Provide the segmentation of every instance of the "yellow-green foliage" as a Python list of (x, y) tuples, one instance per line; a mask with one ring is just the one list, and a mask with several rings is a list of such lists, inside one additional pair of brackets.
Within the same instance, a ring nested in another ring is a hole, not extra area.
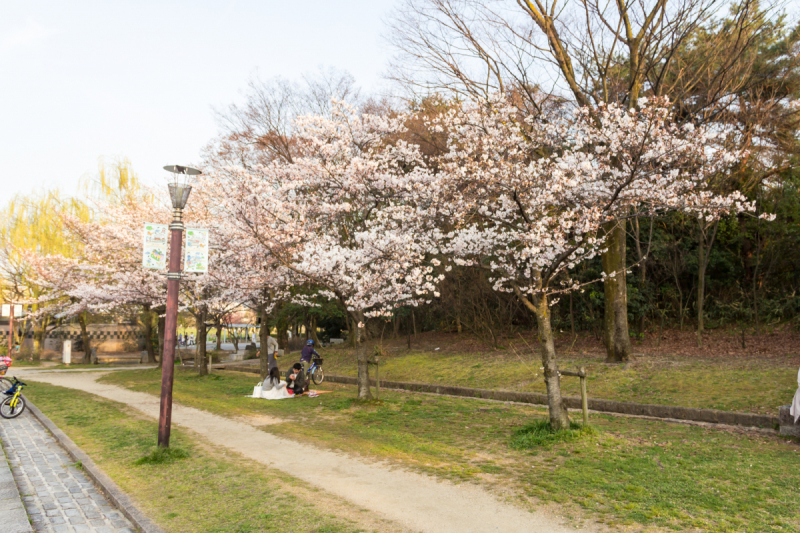
[[(134, 197), (142, 201), (148, 199), (128, 159), (116, 159), (108, 164), (101, 159), (97, 175), (83, 179), (82, 185), (83, 197), (70, 196), (57, 189), (15, 195), (0, 211), (0, 285), (5, 300), (32, 300), (40, 298), (45, 290), (40, 286), (27, 258), (34, 256), (60, 255), (69, 258), (80, 258), (83, 248), (81, 240), (65, 229), (65, 217), (82, 222), (96, 221), (102, 224), (102, 218), (96, 208), (100, 203), (125, 201)], [(33, 304), (33, 311), (39, 306)]]

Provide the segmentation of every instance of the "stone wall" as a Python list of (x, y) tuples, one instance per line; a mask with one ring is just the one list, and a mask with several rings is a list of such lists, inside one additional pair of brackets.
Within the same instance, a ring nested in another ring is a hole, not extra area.
[[(109, 324), (90, 324), (86, 327), (93, 348), (97, 348), (98, 352), (109, 353), (118, 353), (143, 350), (145, 345), (140, 326), (131, 325)], [(62, 353), (63, 341), (68, 339), (73, 341), (73, 344), (81, 338), (80, 326), (76, 324), (69, 324), (50, 331), (45, 339), (43, 350)], [(33, 345), (33, 331), (28, 331), (22, 347), (30, 349)], [(0, 343), (7, 343), (8, 325), (0, 326)]]
[(779, 413), (780, 435), (791, 436), (800, 438), (800, 420), (796, 424), (790, 413), (790, 406), (780, 406)]

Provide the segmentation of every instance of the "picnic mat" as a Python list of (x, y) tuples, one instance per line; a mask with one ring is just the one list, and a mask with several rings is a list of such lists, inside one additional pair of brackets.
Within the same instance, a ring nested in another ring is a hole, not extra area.
[(311, 397), (315, 397), (321, 394), (330, 393), (335, 391), (322, 391), (312, 390), (305, 394)]
[[(304, 394), (304, 396), (315, 397), (321, 394), (330, 393), (335, 391), (322, 391), (312, 390)], [(246, 395), (247, 398), (252, 398), (265, 399), (260, 396)], [(281, 398), (275, 398), (278, 399), (283, 399), (292, 398), (293, 395)]]

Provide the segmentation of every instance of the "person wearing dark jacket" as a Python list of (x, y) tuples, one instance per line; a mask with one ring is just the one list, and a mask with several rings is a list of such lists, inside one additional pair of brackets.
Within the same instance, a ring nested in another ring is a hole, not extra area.
[(321, 357), (320, 354), (315, 351), (314, 346), (314, 339), (309, 339), (306, 344), (301, 351), (301, 357), (300, 359), (301, 363), (310, 363), (312, 359), (312, 356)]
[(305, 376), (300, 363), (296, 363), (287, 371), (286, 378), (287, 389), (293, 391), (296, 396), (302, 395), (305, 388)]

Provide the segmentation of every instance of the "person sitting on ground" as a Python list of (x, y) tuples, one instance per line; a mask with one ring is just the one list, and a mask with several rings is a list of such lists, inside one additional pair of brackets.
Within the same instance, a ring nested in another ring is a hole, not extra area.
[(268, 377), (263, 381), (262, 388), (261, 397), (265, 399), (276, 400), (290, 398), (291, 396), (288, 391), (286, 382), (280, 380), (280, 372), (276, 366), (270, 370)]
[(272, 367), (274, 368), (270, 369), (268, 377), (264, 381), (262, 390), (266, 391), (271, 390), (274, 388), (280, 389), (286, 387), (287, 383), (281, 381), (280, 373), (277, 367)]
[(303, 368), (300, 363), (296, 363), (287, 371), (286, 378), (286, 388), (293, 392), (297, 396), (302, 395), (305, 388), (305, 376), (302, 370)]

